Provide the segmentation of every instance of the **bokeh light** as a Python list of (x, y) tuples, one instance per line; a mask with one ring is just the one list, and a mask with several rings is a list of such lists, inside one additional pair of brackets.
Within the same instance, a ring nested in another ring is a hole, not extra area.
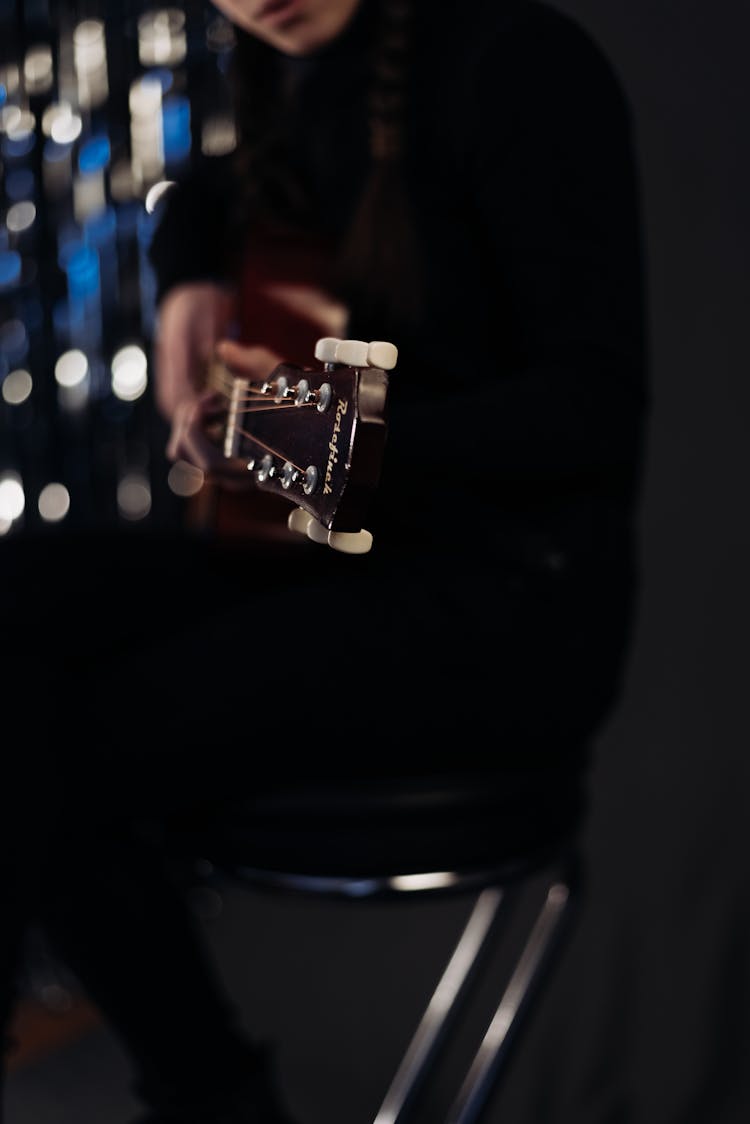
[(38, 511), (43, 521), (53, 523), (60, 522), (68, 513), (70, 509), (70, 495), (66, 487), (59, 483), (51, 482), (41, 490), (38, 500)]
[(116, 352), (111, 362), (112, 388), (114, 395), (122, 401), (131, 402), (141, 397), (147, 388), (148, 378), (148, 362), (144, 350), (136, 344), (131, 344), (123, 347)]

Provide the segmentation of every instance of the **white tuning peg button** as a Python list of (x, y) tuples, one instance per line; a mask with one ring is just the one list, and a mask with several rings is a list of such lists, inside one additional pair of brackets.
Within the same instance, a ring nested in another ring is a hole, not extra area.
[(389, 342), (385, 341), (371, 341), (368, 347), (367, 361), (369, 366), (379, 368), (383, 370), (392, 370), (396, 365), (398, 354), (398, 350), (396, 346)]
[(335, 352), (335, 361), (351, 367), (364, 367), (368, 366), (368, 352), (369, 346), (367, 342), (359, 340), (340, 340)]
[(306, 528), (306, 533), (309, 539), (320, 544), (328, 544), (329, 530), (318, 520), (311, 516)]
[(307, 511), (299, 507), (295, 507), (290, 513), (287, 520), (287, 525), (289, 530), (303, 535), (307, 535), (309, 525), (313, 518)]
[(334, 336), (324, 336), (315, 344), (315, 356), (319, 363), (336, 363), (336, 348), (342, 341)]
[(319, 338), (316, 343), (314, 353), (315, 358), (319, 361), (325, 363), (332, 363), (336, 361), (336, 351), (341, 339), (330, 337)]
[(327, 540), (330, 547), (339, 552), (350, 554), (363, 554), (369, 552), (373, 543), (373, 535), (368, 531), (363, 529), (358, 532), (340, 532), (330, 531), (327, 536)]

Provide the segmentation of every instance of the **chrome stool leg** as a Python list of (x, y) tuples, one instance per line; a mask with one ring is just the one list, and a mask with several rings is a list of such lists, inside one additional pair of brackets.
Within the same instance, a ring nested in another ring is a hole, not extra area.
[(446, 1124), (474, 1124), (486, 1102), (499, 1067), (510, 1043), (510, 1038), (525, 1005), (559, 934), (562, 924), (571, 904), (571, 888), (566, 882), (555, 882), (549, 889), (544, 902), (504, 993), (446, 1120)]
[(504, 897), (502, 889), (494, 888), (482, 891), (479, 895), (448, 964), (432, 996), (375, 1119), (374, 1124), (398, 1124), (403, 1120), (405, 1111), (427, 1070), (448, 1026), (487, 939)]

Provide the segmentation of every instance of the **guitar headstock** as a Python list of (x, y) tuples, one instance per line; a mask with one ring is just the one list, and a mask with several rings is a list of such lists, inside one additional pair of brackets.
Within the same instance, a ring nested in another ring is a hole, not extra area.
[(384, 341), (343, 340), (327, 337), (317, 341), (314, 357), (317, 363), (311, 367), (280, 363), (264, 382), (254, 382), (218, 364), (211, 370), (211, 383), (229, 398), (223, 444), (224, 456), (242, 471), (252, 473), (256, 487), (287, 499), (294, 507), (288, 519), (289, 528), (347, 553), (366, 553), (372, 545), (372, 535), (362, 527), (372, 494), (378, 484), (386, 436), (386, 418), (389, 372), (396, 366), (397, 348)]

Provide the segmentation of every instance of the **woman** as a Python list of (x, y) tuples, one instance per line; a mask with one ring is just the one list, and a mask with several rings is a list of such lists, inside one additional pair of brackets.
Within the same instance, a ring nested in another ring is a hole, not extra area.
[[(312, 364), (315, 336), (391, 340), (399, 349), (388, 397), (388, 434), (381, 476), (367, 513), (376, 546), (364, 559), (305, 556), (307, 581), (349, 590), (354, 604), (347, 641), (362, 659), (391, 666), (392, 705), (380, 731), (384, 736), (397, 712), (401, 731), (455, 733), (478, 750), (478, 734), (491, 728), (505, 759), (541, 763), (565, 744), (582, 747), (609, 712), (617, 690), (633, 602), (633, 530), (645, 409), (643, 297), (637, 189), (628, 110), (610, 67), (578, 26), (542, 4), (475, 4), (470, 23), (457, 6), (388, 0), (268, 3), (233, 2), (218, 5), (236, 24), (235, 72), (240, 145), (218, 173), (214, 163), (170, 194), (151, 251), (159, 282), (157, 397), (172, 428), (168, 453), (220, 475), (226, 463), (205, 431), (215, 400), (202, 388), (213, 351), (235, 372), (262, 381), (282, 359)], [(254, 628), (269, 618), (283, 636), (296, 623), (281, 603), (252, 605)], [(439, 716), (426, 713), (413, 670), (423, 684), (447, 686)], [(305, 627), (326, 629), (324, 613)]]
[[(171, 428), (168, 456), (193, 462), (219, 481), (228, 465), (209, 434), (217, 403), (205, 376), (214, 353), (234, 372), (263, 381), (281, 360), (311, 364), (318, 336), (393, 341), (399, 352), (388, 390), (387, 435), (380, 475), (365, 512), (374, 543), (367, 555), (342, 555), (285, 530), (288, 505), (261, 509), (251, 483), (228, 479), (232, 513), (246, 512), (248, 533), (201, 536), (165, 557), (165, 578), (152, 595), (162, 622), (143, 639), (135, 626), (109, 658), (110, 673), (137, 647), (147, 702), (109, 731), (110, 754), (131, 752), (117, 797), (130, 812), (143, 798), (146, 767), (152, 805), (185, 811), (207, 802), (224, 815), (234, 793), (254, 784), (346, 775), (365, 780), (381, 772), (467, 768), (512, 771), (549, 787), (563, 771), (584, 789), (592, 743), (616, 702), (631, 629), (637, 581), (635, 523), (646, 411), (643, 286), (636, 172), (628, 107), (609, 65), (581, 28), (548, 6), (518, 0), (434, 4), (421, 0), (218, 0), (237, 30), (234, 56), (239, 144), (232, 155), (201, 165), (165, 196), (151, 253), (158, 280), (157, 402)], [(132, 1052), (150, 1124), (281, 1124), (288, 1119), (261, 1050), (245, 1041), (190, 936), (190, 925), (148, 852), (111, 832), (112, 814), (101, 834), (94, 910), (89, 832), (87, 883), (72, 899), (70, 848), (45, 858), (44, 924)], [(536, 810), (520, 806), (508, 823), (509, 846), (523, 849), (528, 829), (545, 830)], [(164, 752), (141, 761), (131, 750), (146, 715), (151, 730), (164, 733)], [(180, 983), (189, 976), (195, 986), (187, 1004)], [(185, 666), (201, 669), (195, 685), (185, 677)], [(216, 741), (216, 705), (226, 737)]]

